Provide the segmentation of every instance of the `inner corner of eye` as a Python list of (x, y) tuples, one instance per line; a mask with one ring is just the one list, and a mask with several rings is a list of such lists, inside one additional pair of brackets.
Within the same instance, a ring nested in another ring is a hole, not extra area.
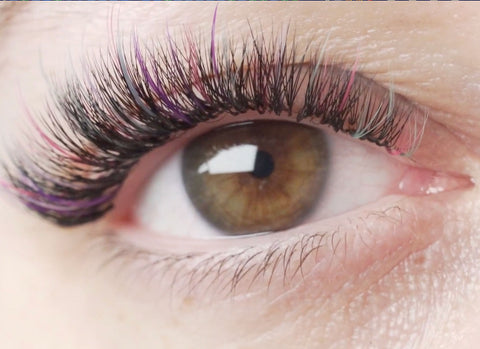
[[(182, 151), (164, 151), (158, 160), (154, 157), (145, 162), (150, 169), (124, 188), (134, 193), (140, 187), (142, 192), (132, 214), (140, 227), (154, 233), (170, 236), (204, 238), (227, 236), (239, 236), (258, 233), (283, 231), (303, 224), (333, 217), (376, 201), (390, 194), (427, 195), (448, 189), (449, 184), (446, 178), (427, 170), (415, 169), (393, 159), (384, 152), (364, 146), (360, 142), (325, 131), (319, 128), (292, 122), (273, 120), (250, 120), (219, 126), (197, 136), (184, 145)], [(131, 205), (131, 198), (125, 206)]]

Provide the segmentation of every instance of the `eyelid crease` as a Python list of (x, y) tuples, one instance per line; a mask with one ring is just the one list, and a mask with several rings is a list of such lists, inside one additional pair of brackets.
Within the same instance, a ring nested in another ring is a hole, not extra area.
[[(243, 39), (241, 47), (216, 45), (212, 41), (205, 48), (186, 33), (184, 41), (175, 41), (169, 37), (166, 44), (151, 50), (147, 48), (142, 51), (137, 37), (133, 37), (132, 50), (126, 51), (121, 43), (99, 62), (84, 70), (91, 71), (84, 84), (79, 78), (60, 86), (42, 121), (46, 128), (37, 142), (37, 154), (33, 157), (12, 151), (13, 168), (9, 167), (6, 171), (15, 193), (30, 208), (57, 224), (66, 226), (82, 224), (97, 219), (112, 208), (112, 201), (130, 170), (145, 153), (166, 143), (176, 132), (188, 129), (201, 122), (214, 119), (225, 112), (234, 116), (251, 110), (291, 116), (297, 108), (296, 121), (309, 120), (369, 141), (386, 148), (393, 154), (409, 154), (418, 146), (425, 123), (425, 116), (420, 109), (402, 97), (366, 78), (357, 69), (357, 63), (349, 70), (333, 64), (323, 64), (323, 58), (315, 50), (307, 50), (298, 56), (295, 45), (274, 38), (267, 42), (263, 36), (252, 32), (250, 36)], [(45, 137), (57, 141), (57, 147), (45, 143)], [(48, 163), (39, 164), (39, 152)]]

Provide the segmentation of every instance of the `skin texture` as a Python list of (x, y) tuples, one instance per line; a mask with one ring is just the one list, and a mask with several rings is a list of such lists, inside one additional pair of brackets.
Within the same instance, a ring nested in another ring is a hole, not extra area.
[[(239, 297), (222, 297), (200, 291), (190, 296), (160, 291), (152, 278), (137, 277), (126, 261), (102, 268), (109, 256), (106, 246), (98, 247), (99, 223), (67, 230), (49, 224), (26, 210), (5, 192), (0, 195), (0, 334), (2, 348), (267, 348), (474, 348), (480, 346), (480, 190), (476, 187), (402, 202), (398, 205), (410, 213), (400, 229), (397, 249), (391, 241), (389, 249), (371, 248), (362, 265), (348, 262), (354, 247), (341, 240), (341, 249), (320, 253), (320, 258), (311, 262), (304, 277), (293, 278), (285, 287), (280, 280), (273, 280), (270, 294), (261, 282), (249, 292), (239, 291)], [(429, 110), (430, 119), (423, 143), (415, 156), (421, 166), (467, 174), (477, 181), (480, 175), (480, 45), (480, 8), (474, 4), (347, 4), (227, 3), (219, 6), (217, 33), (248, 33), (247, 17), (254, 27), (260, 23), (266, 28), (278, 22), (294, 24), (299, 46), (320, 45), (328, 35), (328, 54), (347, 63), (360, 62), (360, 71), (382, 85), (394, 82), (394, 90)], [(65, 71), (80, 70), (81, 57), (109, 44), (108, 24), (119, 22), (120, 37), (129, 35), (134, 26), (141, 38), (164, 36), (166, 23), (172, 31), (184, 27), (208, 33), (216, 4), (70, 4), (50, 3), (0, 7), (0, 112), (1, 138), (8, 141), (17, 137), (25, 115), (23, 103), (33, 110), (43, 110), (49, 87), (46, 77), (53, 73), (62, 78)], [(170, 251), (193, 248), (189, 243), (180, 245), (173, 240), (169, 244)], [(382, 229), (377, 226), (371, 240), (381, 241)], [(403, 230), (415, 231), (415, 238), (401, 239)], [(138, 244), (149, 245), (139, 233), (132, 238)], [(344, 258), (331, 259), (345, 250)], [(2, 149), (0, 156), (7, 158), (6, 150)], [(311, 232), (321, 228), (311, 225)]]

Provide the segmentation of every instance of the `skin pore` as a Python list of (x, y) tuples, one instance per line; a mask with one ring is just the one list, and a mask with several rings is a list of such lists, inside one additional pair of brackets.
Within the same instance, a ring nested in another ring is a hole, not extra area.
[[(408, 227), (399, 229), (398, 244), (381, 254), (380, 248), (369, 247), (362, 265), (350, 265), (348, 239), (340, 240), (341, 249), (321, 250), (318, 265), (310, 265), (307, 274), (283, 288), (281, 280), (274, 280), (269, 293), (261, 285), (234, 298), (209, 295), (205, 301), (198, 292), (190, 296), (157, 291), (155, 281), (135, 274), (127, 261), (103, 267), (110, 256), (105, 245), (98, 245), (102, 222), (66, 229), (46, 222), (23, 207), (6, 192), (0, 194), (0, 338), (5, 348), (319, 348), (473, 348), (479, 345), (480, 309), (480, 188), (475, 187), (401, 202), (397, 207), (408, 212)], [(385, 87), (393, 83), (395, 92), (428, 109), (429, 119), (423, 142), (415, 156), (421, 166), (467, 174), (477, 181), (480, 175), (480, 45), (480, 9), (470, 4), (392, 4), (282, 3), (227, 3), (219, 5), (216, 32), (217, 37), (249, 34), (247, 19), (253, 28), (275, 28), (291, 23), (298, 46), (321, 45), (328, 36), (327, 54), (351, 65), (358, 59), (361, 72)], [(133, 28), (144, 41), (166, 35), (166, 24), (172, 32), (186, 28), (208, 34), (216, 4), (205, 3), (119, 4), (33, 4), (18, 6), (0, 6), (0, 137), (6, 144), (20, 136), (25, 117), (25, 106), (34, 111), (43, 111), (51, 89), (51, 73), (62, 80), (65, 72), (81, 71), (83, 57), (109, 45), (112, 35), (128, 38)], [(140, 234), (128, 236), (143, 246), (155, 245)], [(382, 239), (383, 234), (368, 234), (367, 247)], [(402, 229), (415, 231), (402, 241)], [(172, 240), (170, 250), (185, 249)], [(8, 159), (7, 148), (1, 148), (0, 157)], [(312, 224), (311, 231), (324, 228)]]

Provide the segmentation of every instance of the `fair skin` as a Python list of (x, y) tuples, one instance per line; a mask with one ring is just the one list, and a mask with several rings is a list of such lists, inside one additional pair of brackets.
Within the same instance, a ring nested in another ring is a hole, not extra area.
[[(480, 344), (480, 217), (480, 190), (477, 185), (433, 195), (401, 200), (394, 204), (374, 203), (374, 212), (383, 212), (394, 206), (407, 214), (365, 223), (370, 207), (324, 222), (312, 222), (306, 231), (313, 233), (330, 226), (341, 234), (328, 233), (328, 241), (315, 258), (306, 262), (304, 272), (284, 283), (276, 273), (268, 286), (260, 281), (249, 289), (240, 284), (236, 295), (219, 295), (204, 287), (191, 292), (173, 292), (150, 277), (142, 278), (127, 261), (105, 265), (111, 254), (97, 233), (106, 220), (67, 229), (56, 226), (27, 210), (6, 192), (0, 194), (0, 337), (4, 348), (334, 348), (474, 348)], [(429, 119), (423, 142), (415, 155), (422, 167), (468, 175), (475, 181), (480, 177), (480, 82), (479, 8), (470, 4), (436, 4), (432, 7), (420, 4), (350, 4), (225, 3), (218, 7), (217, 36), (249, 33), (246, 18), (254, 26), (261, 22), (265, 28), (283, 21), (294, 26), (299, 47), (321, 42), (328, 36), (328, 54), (351, 64), (358, 58), (363, 74), (386, 86), (393, 82), (395, 92), (428, 109)], [(140, 38), (163, 37), (165, 26), (208, 32), (216, 4), (56, 4), (0, 7), (0, 96), (2, 140), (18, 137), (26, 104), (30, 110), (41, 112), (49, 93), (48, 77), (51, 72), (61, 79), (88, 53), (109, 45), (109, 22), (113, 19), (114, 37), (117, 20), (126, 38), (134, 26)], [(176, 240), (139, 231), (129, 237), (138, 245), (154, 250), (162, 238), (171, 253), (188, 252), (195, 249), (222, 251), (236, 248), (244, 242), (208, 242), (176, 244)], [(248, 239), (248, 245), (269, 246), (272, 236)], [(360, 249), (355, 236), (361, 236), (372, 247)], [(234, 274), (236, 265), (225, 272)], [(294, 229), (288, 237), (301, 233)], [(3, 149), (0, 155), (8, 159)]]

